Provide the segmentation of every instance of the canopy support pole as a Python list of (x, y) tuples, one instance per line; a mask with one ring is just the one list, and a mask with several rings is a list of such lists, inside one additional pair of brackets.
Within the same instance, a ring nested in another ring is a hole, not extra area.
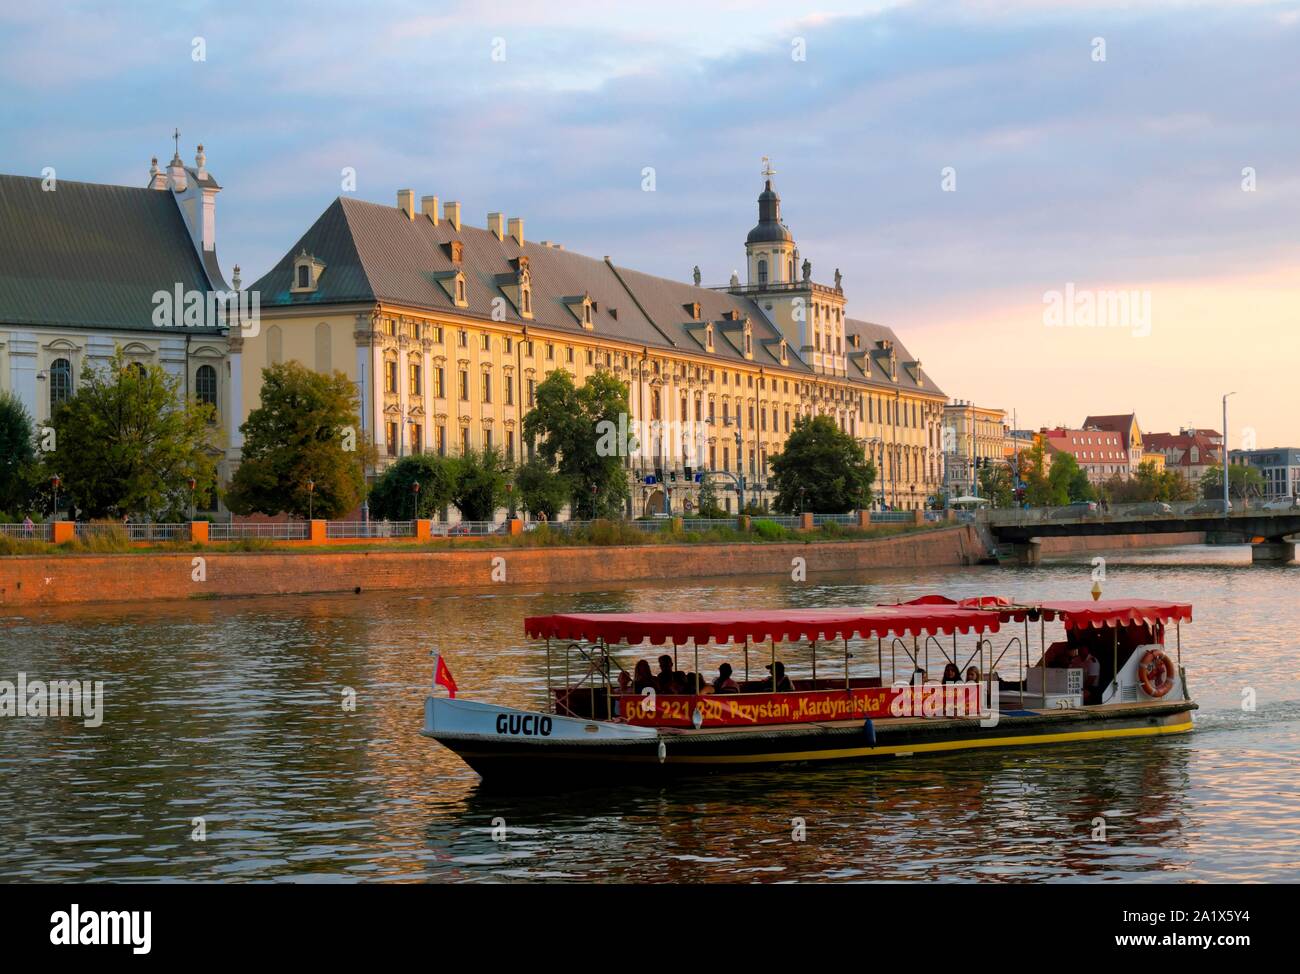
[(700, 691), (701, 678), (699, 666), (698, 639), (693, 637), (692, 640), (694, 651), (694, 662), (693, 685), (691, 689), (692, 695), (698, 695)]
[[(882, 637), (878, 636), (878, 676), (881, 686), (886, 686), (886, 685), (883, 679), (883, 665), (882, 642)], [(891, 674), (891, 683), (892, 681), (892, 672)]]
[(816, 664), (816, 639), (811, 640), (812, 658), (812, 677), (814, 690), (817, 689), (816, 684), (817, 677)]
[(1040, 659), (1041, 675), (1040, 698), (1040, 706), (1045, 708), (1046, 704), (1046, 690), (1047, 676), (1046, 671), (1047, 667), (1045, 653), (1045, 618), (1040, 614)]
[(572, 711), (569, 705), (568, 695), (571, 684), (569, 655), (569, 651), (571, 644), (566, 644), (564, 652), (564, 678), (565, 700), (565, 711), (566, 715), (572, 715)]
[(744, 680), (746, 683), (750, 681), (749, 668), (749, 651), (750, 647), (748, 634), (747, 636), (746, 634), (744, 646)]
[(844, 668), (845, 674), (845, 687), (846, 691), (850, 691), (849, 664), (849, 652), (847, 635), (844, 638), (844, 658), (845, 664)]
[(1180, 668), (1181, 668), (1181, 620), (1176, 620), (1176, 645), (1177, 661)]
[(549, 712), (553, 713), (557, 713), (556, 701), (552, 690), (551, 655), (551, 639), (548, 635), (546, 642), (546, 688)]
[(1027, 663), (1028, 656), (1029, 624), (1028, 614), (1026, 614), (1024, 623), (1025, 627), (1025, 637), (1021, 649), (1020, 670), (1019, 674), (1020, 680), (1020, 709), (1024, 710), (1024, 700), (1025, 684), (1027, 681), (1027, 672), (1028, 668)]
[(771, 651), (771, 665), (772, 691), (773, 693), (777, 692), (777, 679), (775, 667), (776, 659), (774, 636), (770, 639)]

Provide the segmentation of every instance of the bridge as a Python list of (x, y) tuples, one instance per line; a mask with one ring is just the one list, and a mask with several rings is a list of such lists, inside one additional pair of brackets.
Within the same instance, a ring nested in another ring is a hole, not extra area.
[(1064, 537), (1203, 532), (1209, 544), (1251, 544), (1252, 561), (1288, 564), (1297, 563), (1297, 546), (1300, 542), (1300, 507), (1281, 510), (1250, 509), (1233, 511), (1226, 515), (1220, 511), (1206, 511), (1206, 502), (1186, 502), (1175, 504), (1143, 504), (1115, 505), (1106, 512), (1089, 513), (1070, 507), (980, 511), (978, 517), (1000, 545), (1010, 546), (1022, 564), (1037, 564), (1041, 556), (1038, 539), (1053, 537)]

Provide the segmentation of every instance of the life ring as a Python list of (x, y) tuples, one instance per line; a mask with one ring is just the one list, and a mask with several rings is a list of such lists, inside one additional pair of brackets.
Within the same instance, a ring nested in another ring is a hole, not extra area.
[(1173, 662), (1160, 649), (1151, 649), (1142, 658), (1138, 667), (1138, 674), (1144, 693), (1153, 698), (1160, 698), (1167, 694), (1174, 685), (1175, 668)]

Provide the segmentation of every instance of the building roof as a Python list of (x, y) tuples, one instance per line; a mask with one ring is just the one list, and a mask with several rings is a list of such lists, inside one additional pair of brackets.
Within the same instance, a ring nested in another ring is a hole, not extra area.
[[(462, 224), (459, 231), (443, 217), (436, 226), (423, 214), (411, 218), (401, 209), (342, 196), (333, 201), (312, 226), (252, 288), (259, 291), (262, 309), (354, 303), (380, 303), (592, 336), (717, 360), (719, 364), (749, 364), (780, 368), (780, 332), (749, 297), (659, 277), (560, 248), (526, 240), (522, 246), (509, 233), (499, 240), (491, 230)], [(878, 352), (878, 340), (892, 340), (898, 360), (898, 381), (889, 378), (888, 355), (859, 357), (863, 363), (850, 365), (849, 381), (944, 395), (920, 369), (889, 327), (846, 318), (846, 337), (858, 332), (863, 347)], [(503, 289), (514, 281), (519, 257), (528, 258), (533, 318), (523, 318)], [(315, 292), (292, 293), (294, 257), (303, 251), (324, 264)], [(467, 307), (459, 307), (440, 281), (458, 270), (465, 275)], [(593, 303), (594, 330), (585, 329), (574, 310), (574, 300), (585, 296)], [(816, 375), (794, 345), (787, 345), (787, 370)], [(744, 356), (743, 329), (746, 318), (751, 324), (753, 360)], [(707, 325), (714, 325), (714, 352), (705, 350)], [(461, 263), (452, 264), (451, 242), (461, 243)], [(699, 319), (692, 317), (698, 303)]]
[[(1128, 459), (1121, 434), (1112, 430), (1058, 428), (1041, 430), (1046, 449), (1051, 452), (1073, 454), (1082, 466), (1102, 464), (1110, 465), (1127, 463)], [(1119, 456), (1097, 456), (1102, 449), (1119, 454)], [(1099, 442), (1088, 443), (1089, 438)]]
[(1091, 415), (1086, 417), (1082, 425), (1084, 429), (1091, 427), (1101, 430), (1121, 434), (1124, 449), (1130, 449), (1130, 434), (1136, 423), (1136, 417), (1134, 413), (1128, 414), (1100, 415)]
[[(49, 326), (157, 331), (152, 321), (155, 292), (224, 290), (213, 253), (205, 263), (196, 250), (184, 218), (170, 191), (58, 180), (56, 188), (46, 193), (38, 177), (0, 175), (0, 325)], [(214, 328), (174, 330), (211, 333)]]

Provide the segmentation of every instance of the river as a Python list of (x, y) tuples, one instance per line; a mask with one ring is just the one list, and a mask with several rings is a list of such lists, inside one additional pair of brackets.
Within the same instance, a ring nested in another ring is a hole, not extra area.
[[(596, 787), (555, 796), (509, 796), (486, 790), (456, 757), (418, 734), (433, 647), (444, 652), (464, 696), (532, 708), (543, 702), (545, 652), (522, 636), (524, 616), (564, 611), (636, 611), (871, 604), (938, 592), (957, 597), (994, 593), (1022, 599), (1087, 598), (1094, 571), (1088, 559), (1049, 562), (1035, 568), (960, 568), (813, 576), (804, 584), (775, 579), (725, 579), (549, 591), (402, 592), (0, 611), (0, 678), (101, 680), (105, 684), (103, 725), (87, 728), (79, 718), (0, 717), (0, 768), (9, 802), (0, 822), (0, 879), (38, 881), (521, 881), (545, 879), (644, 882), (839, 880), (1300, 881), (1300, 695), (1294, 670), (1300, 619), (1300, 567), (1251, 566), (1247, 549), (1194, 547), (1109, 555), (1105, 596), (1193, 601), (1196, 620), (1182, 628), (1183, 657), (1199, 710), (1192, 735), (1046, 748), (961, 752), (858, 766), (756, 772), (653, 786)], [(807, 648), (784, 652), (795, 676), (807, 671)], [(737, 653), (715, 649), (708, 671)], [(874, 646), (858, 654), (864, 668), (874, 664)]]

